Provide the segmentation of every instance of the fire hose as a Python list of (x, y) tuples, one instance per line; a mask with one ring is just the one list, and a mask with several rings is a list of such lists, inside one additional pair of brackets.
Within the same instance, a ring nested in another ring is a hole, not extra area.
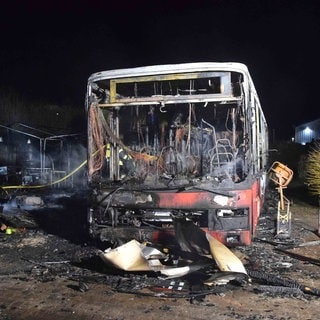
[[(59, 179), (54, 181), (47, 184), (37, 185), (16, 185), (4, 186), (0, 186), (0, 190), (2, 190), (7, 194), (6, 190), (13, 189), (37, 189), (49, 187), (53, 185), (58, 184), (72, 176), (74, 174), (88, 163), (88, 160), (85, 160), (76, 168), (68, 174), (65, 176)], [(129, 150), (131, 155), (132, 154), (134, 158), (143, 159), (146, 161), (154, 160), (157, 159), (153, 156), (141, 153), (136, 153), (130, 150)], [(94, 152), (93, 152), (92, 156), (95, 156), (103, 150), (107, 145), (108, 144), (105, 144), (98, 149)], [(129, 149), (125, 147), (127, 151)]]
[(74, 174), (84, 166), (87, 164), (87, 160), (85, 160), (76, 168), (68, 174), (65, 176), (59, 179), (47, 184), (39, 185), (22, 185), (8, 186), (4, 186), (0, 187), (0, 188), (4, 190), (13, 189), (21, 189), (42, 188), (49, 187), (53, 185), (57, 184), (67, 179)]
[[(259, 282), (265, 283), (269, 285), (275, 286), (273, 292), (280, 291), (286, 291), (281, 289), (282, 288), (288, 288), (297, 289), (304, 293), (313, 295), (318, 296), (320, 296), (320, 290), (318, 289), (303, 285), (291, 280), (286, 279), (266, 273), (258, 271), (249, 271), (248, 273), (251, 278)], [(268, 286), (268, 289), (272, 288)]]

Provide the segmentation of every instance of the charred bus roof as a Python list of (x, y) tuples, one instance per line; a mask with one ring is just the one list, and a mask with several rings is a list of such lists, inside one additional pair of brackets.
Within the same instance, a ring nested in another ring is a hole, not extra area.
[(103, 79), (121, 78), (130, 77), (136, 77), (148, 75), (152, 75), (171, 74), (180, 72), (183, 70), (184, 72), (209, 71), (219, 71), (239, 72), (244, 74), (248, 74), (247, 66), (241, 63), (227, 62), (199, 62), (197, 63), (187, 63), (177, 64), (159, 65), (140, 67), (122, 69), (118, 69), (105, 71), (94, 73), (89, 77), (89, 82), (96, 81)]
[(90, 95), (93, 91), (99, 96), (99, 89), (105, 95), (104, 100), (100, 99), (100, 107), (112, 107), (126, 105), (138, 105), (193, 103), (200, 102), (235, 103), (241, 99), (243, 91), (241, 86), (250, 86), (250, 90), (256, 95), (252, 81), (247, 68), (244, 64), (238, 63), (190, 63), (166, 65), (161, 65), (112, 70), (95, 73), (90, 76), (89, 81), (88, 94)]

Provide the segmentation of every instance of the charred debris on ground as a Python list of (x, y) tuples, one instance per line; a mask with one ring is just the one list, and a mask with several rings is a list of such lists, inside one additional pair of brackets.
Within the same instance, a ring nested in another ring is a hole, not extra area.
[[(303, 244), (303, 235), (314, 231), (293, 225), (293, 236), (288, 239), (276, 239), (275, 234), (275, 210), (271, 198), (267, 204), (268, 210), (261, 216), (257, 237), (251, 246), (231, 248), (230, 252), (241, 259), (245, 268), (246, 272), (229, 271), (218, 268), (221, 258), (211, 259), (208, 244), (199, 246), (205, 234), (200, 233), (200, 240), (187, 241), (186, 232), (190, 233), (190, 225), (185, 221), (179, 222), (182, 232), (177, 232), (177, 243), (170, 247), (159, 244), (145, 244), (145, 248), (153, 249), (162, 256), (154, 256), (162, 266), (170, 267), (170, 272), (164, 275), (156, 269), (137, 271), (123, 270), (103, 261), (100, 256), (108, 246), (103, 243), (92, 243), (86, 234), (85, 221), (86, 203), (84, 193), (53, 192), (49, 195), (41, 194), (42, 202), (37, 202), (36, 197), (33, 204), (25, 205), (17, 200), (5, 202), (0, 217), (1, 223), (11, 227), (13, 232), (9, 234), (4, 231), (0, 234), (2, 251), (1, 255), (6, 258), (6, 267), (2, 268), (1, 277), (14, 277), (28, 281), (34, 279), (45, 282), (52, 281), (58, 277), (64, 277), (75, 281), (74, 289), (83, 292), (89, 291), (91, 283), (104, 283), (115, 291), (159, 297), (187, 298), (192, 302), (203, 299), (206, 295), (213, 294), (221, 295), (230, 290), (246, 289), (253, 290), (259, 294), (267, 294), (273, 296), (289, 296), (309, 299), (320, 294), (317, 288), (312, 288), (290, 279), (290, 272), (294, 270), (302, 273), (300, 261), (320, 267), (320, 260), (310, 258), (294, 253), (291, 249), (300, 246), (319, 245), (319, 241)], [(192, 232), (199, 232), (194, 225)]]

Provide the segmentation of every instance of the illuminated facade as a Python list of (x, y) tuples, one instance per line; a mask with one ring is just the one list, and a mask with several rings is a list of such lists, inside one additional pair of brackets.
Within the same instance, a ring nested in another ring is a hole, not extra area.
[(320, 138), (320, 118), (318, 119), (310, 122), (304, 123), (300, 125), (295, 128), (295, 142), (304, 145), (311, 142), (315, 140), (319, 140)]

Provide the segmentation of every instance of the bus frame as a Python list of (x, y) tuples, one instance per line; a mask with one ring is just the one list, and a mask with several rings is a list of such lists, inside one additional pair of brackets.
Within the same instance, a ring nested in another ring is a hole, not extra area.
[(160, 65), (105, 71), (92, 74), (87, 81), (86, 108), (88, 123), (88, 183), (90, 191), (88, 217), (89, 231), (92, 237), (117, 245), (131, 239), (154, 242), (174, 241), (174, 220), (180, 218), (188, 219), (226, 245), (250, 245), (255, 233), (264, 199), (268, 148), (268, 133), (267, 124), (253, 82), (246, 66), (240, 63), (229, 63), (202, 62), (166, 65)]

